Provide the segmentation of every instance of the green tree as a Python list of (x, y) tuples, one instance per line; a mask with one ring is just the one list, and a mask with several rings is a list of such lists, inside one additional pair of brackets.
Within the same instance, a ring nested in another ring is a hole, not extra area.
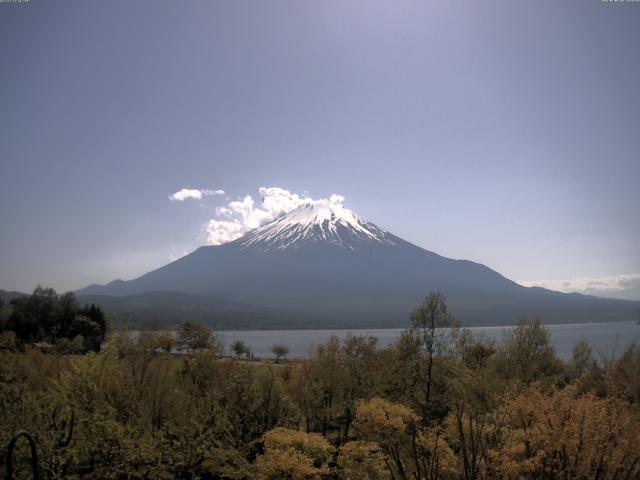
[(425, 402), (430, 403), (433, 380), (434, 358), (452, 345), (452, 340), (458, 328), (458, 322), (449, 314), (444, 295), (440, 293), (430, 293), (419, 307), (415, 309), (411, 316), (411, 331), (419, 340), (427, 358), (427, 369), (425, 383)]
[(497, 349), (496, 345), (494, 341), (485, 339), (480, 336), (475, 334), (466, 328), (461, 330), (456, 343), (457, 352), (459, 357), (468, 368), (481, 368), (486, 366), (490, 358), (496, 353)]
[(77, 334), (73, 339), (70, 344), (70, 349), (71, 353), (81, 353), (85, 352), (85, 339), (81, 334)]
[(593, 354), (592, 348), (584, 337), (583, 337), (572, 347), (572, 356), (569, 362), (569, 374), (571, 379), (579, 378), (583, 374), (593, 372), (597, 367), (597, 362)]
[(553, 383), (558, 380), (558, 376), (562, 370), (562, 365), (555, 353), (549, 330), (545, 327), (541, 316), (529, 321), (526, 317), (519, 320), (516, 327), (504, 331), (503, 341), (496, 355), (496, 366), (499, 373), (506, 379), (519, 381), (527, 384), (544, 379)]
[(243, 355), (247, 355), (248, 356), (250, 351), (248, 347), (244, 342), (240, 340), (237, 340), (232, 343), (230, 347), (232, 351), (236, 356), (238, 358), (239, 358)]
[(71, 291), (60, 296), (59, 301), (60, 306), (59, 307), (58, 319), (56, 327), (53, 333), (57, 337), (65, 337), (69, 338), (72, 334), (71, 330), (73, 321), (79, 313), (80, 308), (75, 296)]
[[(88, 319), (96, 325), (91, 327), (91, 334), (87, 337), (88, 345), (88, 349), (99, 351), (108, 331), (108, 323), (105, 314), (98, 306), (91, 304), (90, 306), (86, 306), (79, 311), (79, 314), (88, 318)], [(82, 335), (88, 336), (86, 335), (90, 332), (88, 331)]]
[(85, 343), (84, 350), (99, 351), (107, 332), (107, 323), (105, 315), (99, 307), (93, 305), (80, 308), (74, 294), (70, 292), (58, 296), (53, 289), (38, 286), (31, 296), (12, 300), (12, 311), (7, 321), (3, 323), (3, 329), (12, 330), (21, 344), (32, 343), (44, 340), (55, 344), (57, 338), (72, 338), (78, 335), (83, 336)]

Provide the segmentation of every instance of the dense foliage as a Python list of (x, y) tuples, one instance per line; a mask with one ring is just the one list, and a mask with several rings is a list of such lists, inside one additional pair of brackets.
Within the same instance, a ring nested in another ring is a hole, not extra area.
[[(522, 479), (587, 479), (640, 478), (640, 349), (634, 346), (618, 359), (596, 359), (585, 341), (575, 346), (573, 358), (566, 363), (556, 358), (548, 332), (540, 320), (521, 320), (499, 345), (457, 328), (440, 296), (430, 296), (412, 315), (412, 325), (393, 346), (380, 348), (371, 336), (334, 337), (316, 348), (311, 358), (275, 363), (246, 360), (246, 344), (234, 345), (232, 357), (225, 357), (218, 338), (193, 323), (180, 326), (178, 336), (171, 332), (112, 335), (104, 351), (82, 355), (45, 354), (36, 349), (0, 354), (0, 443), (6, 446), (13, 432), (24, 428), (33, 434), (38, 446), (40, 475), (49, 478), (330, 480)], [(23, 443), (16, 456), (22, 468), (15, 478), (28, 478), (26, 448)], [(182, 347), (184, 355), (171, 354), (175, 346)]]
[(12, 299), (7, 306), (0, 302), (0, 349), (9, 350), (13, 348), (24, 350), (25, 345), (41, 342), (54, 346), (63, 353), (78, 353), (90, 350), (97, 352), (99, 351), (107, 333), (107, 320), (101, 309), (93, 304), (81, 307), (72, 292), (59, 295), (52, 289), (38, 286), (31, 295)]

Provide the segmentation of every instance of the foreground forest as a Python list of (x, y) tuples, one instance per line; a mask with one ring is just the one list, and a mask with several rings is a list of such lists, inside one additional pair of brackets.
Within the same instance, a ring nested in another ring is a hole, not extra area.
[[(633, 346), (617, 359), (596, 358), (585, 341), (578, 343), (569, 362), (558, 360), (542, 320), (521, 320), (515, 329), (507, 331), (499, 345), (457, 327), (440, 295), (430, 295), (411, 317), (411, 324), (395, 344), (381, 349), (373, 336), (349, 336), (344, 342), (334, 337), (316, 348), (311, 358), (277, 362), (258, 362), (241, 358), (242, 346), (235, 345), (236, 356), (226, 357), (217, 336), (193, 323), (182, 325), (177, 336), (167, 333), (144, 333), (135, 339), (125, 333), (111, 335), (102, 351), (68, 356), (55, 349), (48, 353), (26, 346), (23, 353), (6, 348), (0, 355), (0, 445), (7, 445), (15, 432), (26, 429), (36, 441), (40, 478), (165, 479), (341, 479), (345, 480), (508, 479), (640, 479), (640, 348)], [(13, 455), (14, 478), (31, 478), (28, 444), (21, 438)], [(3, 455), (0, 473), (9, 467)], [(184, 353), (176, 356), (174, 347), (181, 346)]]

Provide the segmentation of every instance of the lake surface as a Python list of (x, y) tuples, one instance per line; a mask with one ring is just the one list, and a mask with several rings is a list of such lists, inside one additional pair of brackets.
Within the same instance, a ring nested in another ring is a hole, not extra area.
[[(378, 338), (380, 346), (386, 346), (396, 341), (399, 337), (402, 329), (357, 329), (353, 330), (261, 330), (223, 331), (219, 332), (229, 352), (229, 345), (236, 340), (241, 340), (251, 347), (254, 356), (261, 358), (273, 358), (270, 347), (277, 342), (289, 346), (289, 357), (302, 357), (309, 356), (314, 346), (326, 342), (329, 337), (333, 335), (343, 338), (350, 332), (355, 335), (372, 335)], [(640, 326), (634, 322), (604, 322), (598, 323), (547, 325), (559, 357), (565, 359), (570, 358), (573, 346), (583, 337), (589, 342), (595, 354), (608, 357), (620, 355), (631, 343), (640, 342)], [(504, 331), (514, 327), (472, 327), (470, 330), (500, 342)]]

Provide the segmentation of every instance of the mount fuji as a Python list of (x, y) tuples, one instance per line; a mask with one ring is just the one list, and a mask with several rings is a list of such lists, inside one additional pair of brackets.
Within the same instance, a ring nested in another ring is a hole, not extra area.
[(218, 327), (230, 328), (252, 326), (263, 328), (288, 326), (322, 328), (394, 327), (407, 325), (409, 314), (430, 291), (444, 292), (452, 314), (467, 325), (508, 324), (525, 315), (543, 315), (547, 322), (572, 322), (635, 319), (640, 303), (574, 294), (566, 294), (535, 287), (523, 287), (485, 266), (471, 261), (450, 259), (416, 246), (361, 218), (340, 203), (322, 200), (307, 203), (231, 242), (215, 246), (204, 246), (173, 262), (130, 281), (117, 280), (105, 285), (92, 285), (76, 292), (83, 300), (96, 302), (117, 317), (130, 317), (137, 311), (143, 311), (148, 318), (176, 322), (196, 316)]

